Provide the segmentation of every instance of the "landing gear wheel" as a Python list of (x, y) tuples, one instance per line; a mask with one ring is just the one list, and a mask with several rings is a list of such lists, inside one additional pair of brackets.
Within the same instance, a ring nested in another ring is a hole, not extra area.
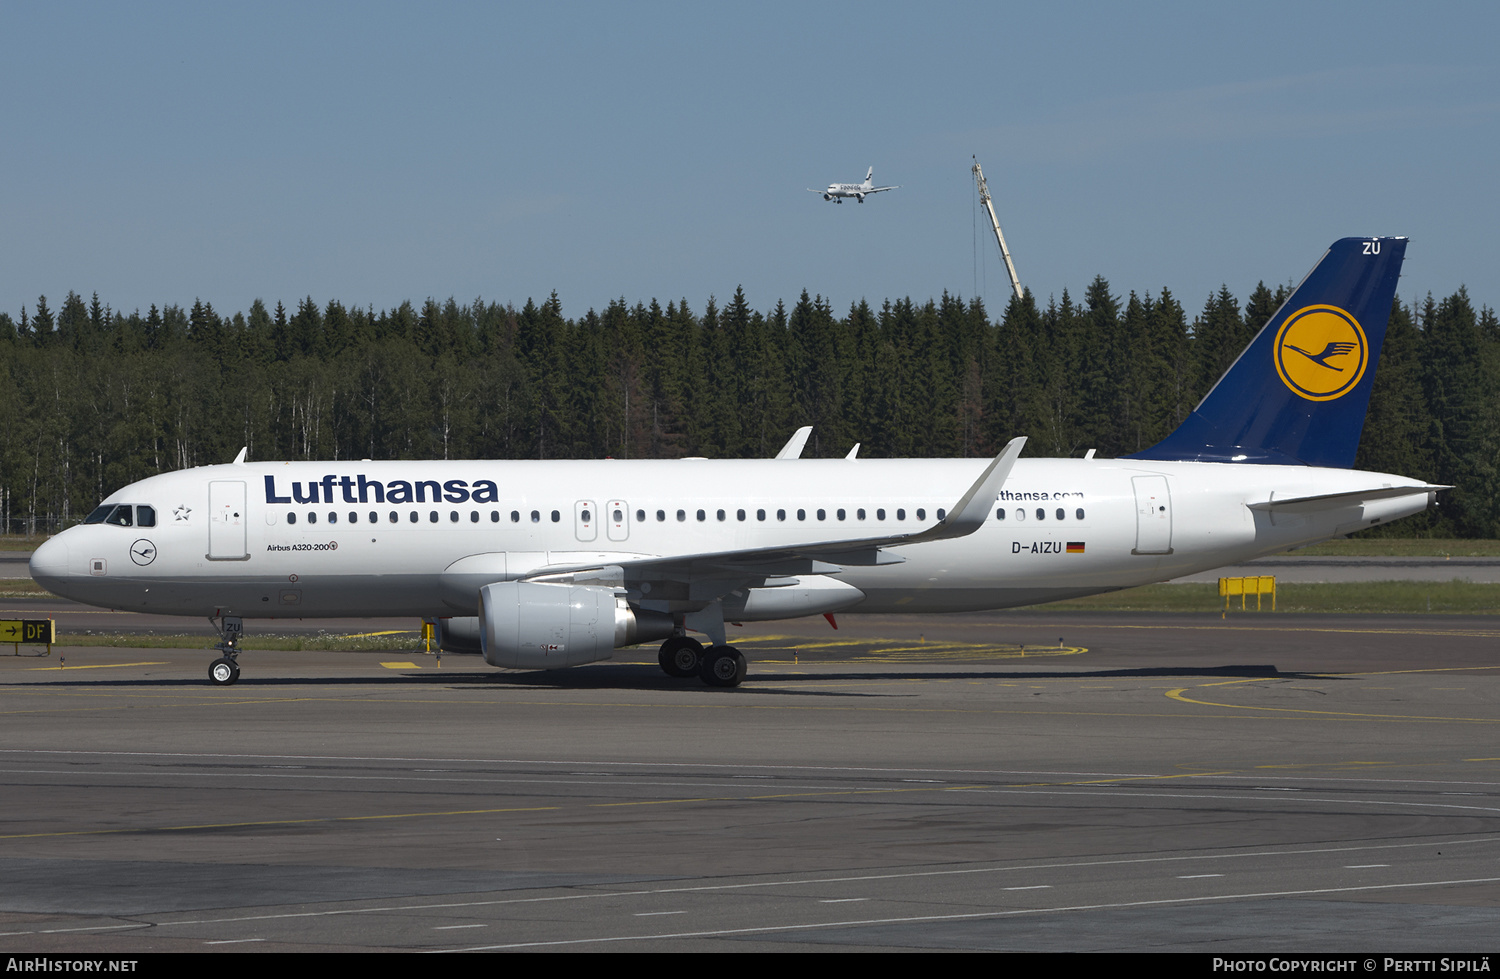
[(239, 678), (240, 670), (236, 662), (228, 657), (223, 657), (212, 662), (209, 668), (209, 677), (211, 682), (216, 685), (226, 686), (234, 684)]
[(686, 636), (675, 636), (668, 639), (662, 644), (659, 654), (659, 663), (664, 672), (673, 677), (689, 677), (698, 674), (703, 654), (703, 645), (696, 640)]
[(712, 646), (704, 652), (699, 676), (707, 685), (721, 687), (737, 687), (745, 677), (747, 668), (745, 659), (739, 651), (731, 646)]

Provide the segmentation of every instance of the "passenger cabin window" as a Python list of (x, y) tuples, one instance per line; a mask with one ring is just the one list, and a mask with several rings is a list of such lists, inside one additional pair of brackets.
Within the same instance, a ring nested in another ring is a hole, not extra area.
[(310, 524), (315, 524), (317, 521), (317, 514), (314, 512), (310, 512), (306, 514), (307, 518), (307, 522)]
[(551, 521), (555, 523), (560, 522), (560, 512), (554, 509), (551, 513)]
[(1006, 512), (1003, 508), (999, 508), (996, 512), (996, 519), (1002, 521), (1006, 519)]
[(295, 512), (288, 512), (286, 516), (287, 522), (290, 525), (295, 525), (297, 521), (297, 516)]
[(1085, 520), (1085, 512), (1082, 508), (1076, 509), (1076, 519), (1081, 520)]
[(1036, 519), (1039, 521), (1044, 520), (1046, 516), (1046, 511), (1042, 508), (1036, 508), (1035, 513)]
[(328, 515), (328, 524), (337, 524), (337, 512), (330, 512)]
[(926, 513), (924, 508), (918, 508), (916, 511), (916, 518), (919, 520), (926, 520)]
[(1061, 520), (1065, 519), (1065, 510), (1062, 508), (1058, 508), (1055, 513), (1056, 519)]

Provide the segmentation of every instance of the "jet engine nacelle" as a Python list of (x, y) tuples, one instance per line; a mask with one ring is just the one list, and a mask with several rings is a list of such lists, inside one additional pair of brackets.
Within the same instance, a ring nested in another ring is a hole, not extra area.
[(670, 614), (632, 608), (623, 596), (608, 587), (510, 580), (487, 585), (479, 590), (479, 616), (481, 645), (485, 661), (494, 666), (519, 669), (555, 669), (608, 659), (616, 648), (671, 636), (674, 624)]
[(829, 201), (833, 199), (833, 195), (824, 192), (823, 197), (824, 201)]

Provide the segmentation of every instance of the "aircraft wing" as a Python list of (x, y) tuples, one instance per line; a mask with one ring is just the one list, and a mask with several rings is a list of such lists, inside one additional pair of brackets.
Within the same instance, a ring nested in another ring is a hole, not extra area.
[(779, 459), (796, 459), (800, 457), (812, 430), (812, 426), (803, 426), (796, 431), (774, 458)]
[[(883, 548), (964, 537), (982, 527), (1026, 440), (1021, 437), (1011, 440), (936, 525), (920, 532), (874, 536), (856, 539), (814, 541), (738, 550), (629, 559), (612, 566), (622, 569), (625, 583), (652, 581), (671, 581), (703, 585), (701, 595), (695, 592), (691, 597), (711, 600), (747, 579), (835, 572), (842, 565), (872, 565), (901, 563), (905, 558), (884, 552)], [(597, 565), (577, 568), (549, 567), (537, 571), (533, 579), (565, 579), (601, 569)]]
[(900, 185), (892, 185), (883, 187), (873, 188), (863, 193), (870, 194), (896, 189), (899, 189)]

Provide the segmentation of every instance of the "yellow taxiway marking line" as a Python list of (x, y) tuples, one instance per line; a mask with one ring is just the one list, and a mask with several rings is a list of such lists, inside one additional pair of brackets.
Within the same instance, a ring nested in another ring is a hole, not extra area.
[(1500, 631), (1495, 630), (1367, 628), (1339, 627), (1311, 627), (1291, 625), (1235, 626), (1203, 624), (1108, 624), (1097, 627), (1105, 629), (1177, 630), (1223, 631), (1290, 631), (1300, 633), (1333, 633), (1470, 637), (1483, 638), (1500, 638)]
[[(561, 811), (565, 806), (546, 806), (394, 813), (357, 816), (334, 816), (169, 826), (62, 831), (0, 835), (0, 840), (70, 837), (135, 833), (145, 834), (319, 824), (346, 822)], [(783, 793), (748, 796), (723, 795), (586, 804), (580, 808), (587, 809), (635, 806), (779, 800), (797, 798), (818, 798), (865, 795), (985, 789), (985, 785), (943, 785), (877, 789), (853, 789)]]
[(1088, 780), (1074, 780), (1055, 782), (1017, 783), (1007, 787), (1012, 788), (1023, 788), (1080, 785), (1109, 784), (1143, 781), (1157, 781), (1171, 779), (1194, 778), (1233, 775), (1239, 773), (1237, 769), (1209, 771), (1155, 775), (1127, 776)]
[(30, 671), (54, 671), (109, 668), (136, 667), (156, 665), (170, 665), (169, 661), (144, 662), (111, 664), (91, 664), (72, 666), (36, 667), (26, 668)]
[(415, 663), (407, 661), (393, 661), (389, 662), (381, 662), (380, 666), (390, 669), (420, 669), (421, 667)]
[[(1189, 687), (1179, 687), (1164, 692), (1167, 698), (1190, 704), (1236, 710), (1262, 711), (1377, 720), (1414, 722), (1418, 721), (1500, 723), (1500, 718), (1450, 717), (1414, 715), (1382, 714), (1346, 711), (1331, 711), (1286, 707), (1234, 704), (1199, 700), (1184, 696)], [(1218, 682), (1198, 685), (1204, 687), (1215, 687), (1260, 682), (1270, 678), (1261, 677)], [(1357, 676), (1361, 674), (1331, 674), (1327, 676)]]

